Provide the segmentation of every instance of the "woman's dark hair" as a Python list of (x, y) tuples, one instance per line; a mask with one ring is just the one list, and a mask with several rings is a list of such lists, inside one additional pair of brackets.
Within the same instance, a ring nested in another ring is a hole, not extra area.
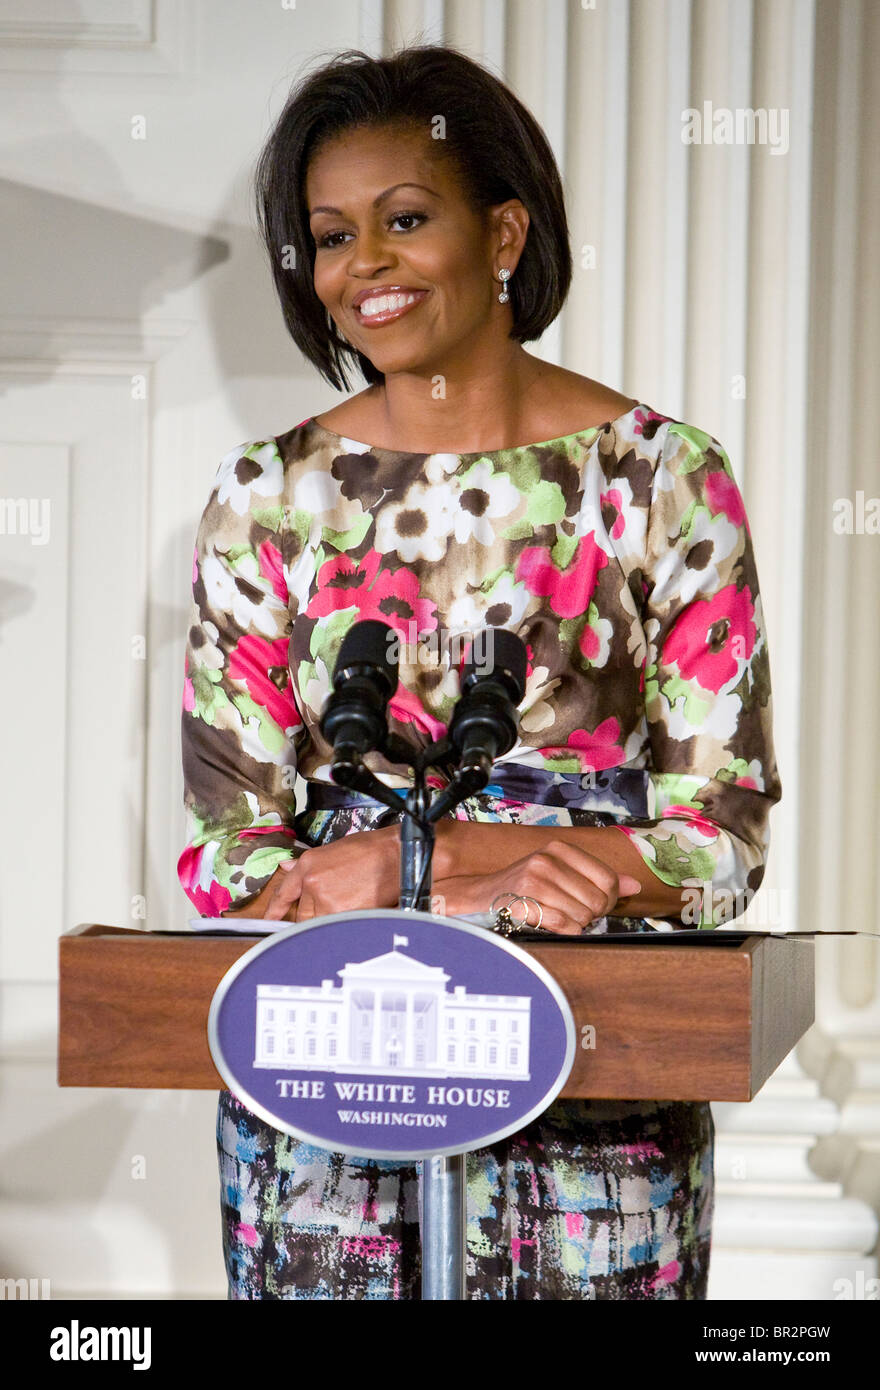
[(537, 340), (558, 315), (570, 287), (572, 262), (562, 183), (550, 145), (536, 120), (505, 84), (484, 68), (453, 48), (426, 44), (409, 46), (381, 60), (353, 48), (342, 52), (295, 86), (260, 154), (253, 177), (259, 225), (288, 331), (304, 355), (337, 390), (349, 390), (344, 357), (354, 358), (368, 384), (385, 380), (369, 359), (342, 338), (312, 285), (315, 251), (305, 198), (305, 181), (309, 162), (320, 144), (350, 129), (394, 124), (423, 129), (427, 138), (438, 115), (445, 118), (445, 136), (437, 148), (452, 159), (475, 208), (482, 210), (512, 198), (521, 200), (531, 216), (526, 241), (509, 288), (514, 324), (510, 336), (521, 342)]

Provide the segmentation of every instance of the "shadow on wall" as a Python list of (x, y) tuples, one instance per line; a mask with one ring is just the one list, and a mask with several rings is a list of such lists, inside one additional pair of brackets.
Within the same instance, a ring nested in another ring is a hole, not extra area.
[[(142, 318), (154, 313), (166, 295), (187, 286), (230, 257), (229, 242), (218, 236), (204, 237), (145, 217), (105, 208), (45, 190), (0, 180), (0, 214), (4, 227), (4, 317), (14, 320), (14, 328), (5, 330), (21, 340), (21, 354), (36, 360), (53, 355), (53, 324), (71, 321), (74, 330), (79, 320), (113, 320), (136, 335)], [(47, 361), (45, 374), (36, 373), (28, 379), (39, 383), (54, 376), (54, 363)]]
[[(88, 338), (90, 321), (110, 321), (122, 336), (131, 337), (130, 359), (151, 358), (146, 346), (151, 324), (161, 335), (163, 312), (176, 324), (188, 318), (201, 326), (214, 357), (230, 413), (242, 420), (240, 438), (285, 431), (309, 413), (317, 413), (342, 398), (303, 359), (287, 332), (257, 229), (250, 182), (257, 151), (244, 167), (232, 168), (225, 202), (206, 233), (159, 219), (152, 208), (128, 212), (8, 179), (0, 180), (0, 216), (4, 226), (3, 315), (0, 319), (0, 358), (26, 358), (35, 365), (45, 358), (45, 371), (33, 370), (15, 380), (18, 388), (52, 379), (64, 354), (65, 327)], [(115, 166), (105, 150), (79, 133), (71, 156), (85, 184), (98, 190), (101, 198), (132, 206), (129, 174)], [(169, 372), (163, 382), (162, 408), (186, 408), (191, 402), (192, 374)], [(308, 397), (307, 411), (284, 410), (298, 378)], [(183, 311), (165, 301), (201, 281), (198, 300), (188, 300)], [(71, 356), (103, 356), (100, 329), (91, 345), (75, 348)], [(52, 164), (45, 149), (35, 142), (31, 165), (36, 169)], [(354, 373), (355, 391), (365, 384)], [(214, 461), (206, 461), (206, 479)]]

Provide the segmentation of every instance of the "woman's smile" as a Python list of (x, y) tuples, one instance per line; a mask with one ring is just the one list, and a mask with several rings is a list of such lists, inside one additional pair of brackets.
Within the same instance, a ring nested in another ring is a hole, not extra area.
[(398, 319), (418, 306), (430, 292), (426, 290), (388, 290), (379, 289), (370, 292), (352, 307), (359, 325), (372, 328), (378, 327)]

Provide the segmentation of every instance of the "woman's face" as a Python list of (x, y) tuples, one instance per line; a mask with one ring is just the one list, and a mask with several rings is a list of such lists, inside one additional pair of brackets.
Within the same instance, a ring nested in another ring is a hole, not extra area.
[[(380, 127), (347, 132), (321, 146), (308, 165), (305, 197), (315, 244), (314, 283), (316, 293), (347, 340), (385, 374), (452, 366), (458, 359), (465, 360), (487, 339), (505, 341), (510, 327), (510, 307), (496, 304), (500, 285), (492, 278), (502, 264), (514, 269), (529, 220), (521, 203), (512, 199), (482, 218), (467, 200), (451, 161), (432, 149), (433, 141), (410, 129)], [(383, 310), (381, 299), (390, 292), (395, 296)]]

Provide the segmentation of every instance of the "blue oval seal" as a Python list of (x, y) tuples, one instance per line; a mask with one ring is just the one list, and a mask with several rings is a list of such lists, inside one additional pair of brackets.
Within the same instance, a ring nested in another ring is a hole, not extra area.
[(209, 1044), (216, 1067), (231, 1091), (249, 1109), (278, 1130), (328, 1150), (374, 1158), (415, 1159), (473, 1151), (514, 1133), (544, 1111), (563, 1087), (575, 1059), (575, 1025), (569, 1004), (554, 978), (517, 945), (474, 924), (425, 912), (380, 909), (332, 914), (276, 932), (244, 954), (226, 974), (215, 992), (208, 1019)]

